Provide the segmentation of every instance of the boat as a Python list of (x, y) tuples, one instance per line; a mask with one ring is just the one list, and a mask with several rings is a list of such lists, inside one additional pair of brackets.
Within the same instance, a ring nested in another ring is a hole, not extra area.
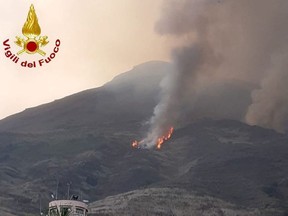
[(48, 216), (87, 216), (88, 214), (88, 205), (83, 201), (78, 201), (78, 196), (72, 196), (70, 200), (54, 200), (49, 203)]

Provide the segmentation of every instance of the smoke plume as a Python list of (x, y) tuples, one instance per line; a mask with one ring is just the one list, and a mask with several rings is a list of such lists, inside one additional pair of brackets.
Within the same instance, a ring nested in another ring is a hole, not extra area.
[[(154, 110), (154, 114), (150, 120), (151, 127), (144, 143), (151, 147), (159, 135), (160, 136), (172, 125), (178, 126), (198, 117), (194, 109), (201, 92), (216, 82), (224, 82), (230, 79), (240, 80), (255, 84), (259, 88), (251, 92), (252, 104), (248, 107), (246, 117), (241, 120), (246, 120), (248, 124), (258, 125), (282, 131), (286, 129), (288, 114), (288, 99), (287, 94), (288, 74), (287, 69), (288, 63), (288, 0), (282, 0), (193, 0), (164, 0), (163, 5), (162, 16), (155, 26), (156, 31), (160, 34), (174, 39), (177, 46), (171, 53), (175, 68), (174, 72), (168, 75), (162, 83), (162, 96), (161, 100)], [(211, 116), (217, 118), (220, 116)]]

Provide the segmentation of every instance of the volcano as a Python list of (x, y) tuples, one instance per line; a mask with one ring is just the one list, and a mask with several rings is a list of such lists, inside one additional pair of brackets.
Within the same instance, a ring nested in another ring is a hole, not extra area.
[[(195, 109), (199, 118), (186, 125), (175, 129), (171, 138), (165, 142), (160, 151), (147, 149), (133, 149), (129, 143), (135, 138), (144, 136), (145, 122), (151, 117), (154, 107), (159, 100), (160, 88), (159, 84), (165, 75), (174, 69), (170, 63), (153, 61), (136, 66), (131, 70), (118, 76), (108, 83), (101, 87), (84, 91), (53, 102), (25, 110), (0, 121), (0, 187), (1, 195), (0, 215), (18, 215), (37, 214), (40, 198), (43, 206), (51, 200), (50, 194), (55, 192), (58, 183), (58, 198), (67, 197), (67, 182), (71, 183), (71, 194), (80, 194), (85, 199), (90, 200), (91, 215), (115, 215), (121, 211), (126, 216), (136, 212), (140, 215), (188, 215), (192, 212), (196, 215), (274, 215), (278, 216), (287, 214), (287, 201), (288, 181), (287, 169), (288, 135), (259, 127), (246, 125), (241, 121), (251, 101), (250, 94), (256, 86), (236, 80), (230, 80), (224, 83), (216, 83), (203, 92)], [(148, 203), (152, 200), (154, 205)]]

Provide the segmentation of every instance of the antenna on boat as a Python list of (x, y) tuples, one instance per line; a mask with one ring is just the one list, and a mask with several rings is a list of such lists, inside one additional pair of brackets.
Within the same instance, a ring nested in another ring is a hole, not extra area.
[(70, 193), (70, 187), (72, 183), (70, 182), (68, 182), (67, 185), (68, 189), (67, 187), (67, 200), (69, 200), (70, 196), (69, 197)]
[(42, 198), (40, 193), (39, 196), (39, 210), (40, 216), (43, 215), (42, 210)]
[(58, 200), (58, 193), (59, 179), (57, 175), (57, 181), (56, 188), (55, 199)]

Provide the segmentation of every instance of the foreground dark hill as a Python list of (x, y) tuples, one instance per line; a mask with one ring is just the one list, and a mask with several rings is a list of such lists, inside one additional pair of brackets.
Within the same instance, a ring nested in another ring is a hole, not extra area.
[[(250, 215), (283, 216), (287, 215), (288, 167), (287, 147), (288, 137), (275, 132), (257, 127), (252, 127), (236, 121), (226, 120), (206, 120), (198, 121), (186, 127), (177, 129), (171, 140), (164, 145), (162, 151), (152, 150), (131, 149), (129, 143), (132, 137), (126, 134), (102, 135), (91, 133), (72, 134), (63, 136), (57, 135), (51, 136), (26, 135), (5, 141), (10, 144), (1, 150), (1, 210), (11, 212), (15, 215), (26, 215), (37, 211), (41, 194), (43, 204), (49, 202), (49, 193), (55, 193), (58, 178), (59, 182), (58, 198), (67, 198), (67, 182), (72, 183), (71, 193), (82, 194), (83, 198), (93, 201), (103, 199), (108, 196), (120, 194), (114, 198), (91, 204), (91, 208), (96, 215), (118, 215), (117, 212), (127, 212), (122, 215), (130, 215), (129, 211), (152, 215), (174, 215), (169, 211), (178, 212), (182, 209), (184, 215), (193, 210), (197, 214), (208, 211), (207, 215)], [(146, 204), (151, 199), (155, 201), (155, 205)], [(130, 204), (124, 208), (121, 202)], [(230, 213), (224, 214), (226, 208)], [(135, 191), (128, 194), (124, 192)], [(5, 158), (2, 152), (6, 152)], [(146, 206), (150, 206), (149, 212)], [(121, 207), (120, 211), (117, 206)]]
[[(199, 215), (199, 210), (203, 215), (283, 215), (287, 215), (288, 177), (287, 171), (288, 161), (287, 155), (288, 151), (288, 136), (279, 134), (273, 131), (257, 127), (252, 127), (232, 120), (213, 120), (205, 119), (176, 130), (172, 139), (165, 145), (161, 151), (137, 150), (123, 154), (124, 158), (119, 166), (120, 172), (117, 172), (117, 180), (110, 185), (114, 187), (120, 184), (122, 189), (128, 186), (127, 191), (140, 186), (154, 188), (150, 193), (144, 190), (136, 191), (126, 194), (119, 195), (91, 204), (92, 211), (109, 215), (117, 215), (117, 212), (124, 212), (126, 216), (131, 212), (142, 212), (142, 215), (160, 215), (161, 211), (165, 215), (174, 215), (173, 212), (179, 212), (182, 208), (182, 212), (175, 215)], [(219, 207), (218, 201), (210, 197), (217, 198), (225, 202), (231, 203), (246, 210), (240, 208), (238, 213), (232, 205), (230, 213), (225, 213), (226, 203)], [(202, 195), (209, 196), (208, 201), (200, 201)], [(149, 205), (149, 199), (160, 205)], [(195, 205), (195, 199), (200, 202)], [(206, 208), (208, 213), (204, 214)]]
[[(143, 124), (153, 114), (153, 108), (159, 99), (159, 82), (172, 68), (171, 64), (160, 62), (150, 62), (136, 67), (132, 70), (117, 77), (111, 82), (100, 88), (85, 91), (45, 105), (29, 109), (0, 121), (0, 215), (28, 215), (28, 213), (37, 213), (40, 200), (44, 206), (51, 199), (50, 194), (55, 193), (57, 182), (59, 182), (58, 198), (67, 198), (67, 183), (71, 184), (70, 194), (80, 194), (83, 199), (100, 202), (91, 205), (95, 215), (99, 215), (99, 205), (111, 206), (111, 202), (102, 201), (106, 196), (114, 196), (107, 200), (124, 200), (128, 197), (132, 204), (121, 210), (127, 215), (130, 210), (144, 212), (146, 195), (151, 190), (151, 198), (158, 204), (149, 211), (149, 215), (173, 215), (171, 212), (188, 211), (195, 208), (195, 214), (201, 210), (209, 215), (285, 215), (288, 186), (287, 136), (262, 128), (249, 126), (238, 121), (201, 119), (181, 128), (177, 128), (171, 140), (167, 142), (161, 151), (131, 149), (130, 144), (131, 140), (141, 138), (145, 132)], [(238, 81), (227, 81), (227, 83), (217, 84), (206, 91), (200, 98), (197, 109), (204, 115), (211, 113), (218, 118), (241, 119), (250, 101), (251, 85)], [(102, 214), (116, 215), (113, 209)], [(204, 203), (191, 206), (192, 200)], [(178, 199), (173, 200), (173, 193), (179, 194)], [(170, 210), (167, 205), (177, 206)], [(180, 199), (187, 196), (187, 200)]]

